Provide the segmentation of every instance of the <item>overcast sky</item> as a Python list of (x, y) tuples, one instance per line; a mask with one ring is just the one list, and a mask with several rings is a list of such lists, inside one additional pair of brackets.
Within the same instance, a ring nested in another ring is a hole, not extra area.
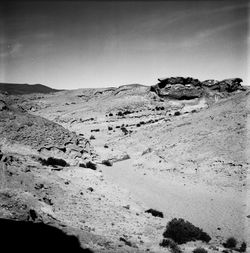
[(247, 71), (247, 58), (250, 41), (248, 31), (248, 1), (112, 1), (58, 2), (14, 2), (7, 4), (0, 4), (0, 82), (29, 83), (41, 83), (56, 88), (62, 88), (71, 89), (76, 88), (118, 86), (123, 84), (136, 83), (151, 85), (157, 83), (157, 78), (173, 76), (191, 76), (203, 80), (212, 78), (219, 79), (234, 77), (242, 77), (246, 85)]

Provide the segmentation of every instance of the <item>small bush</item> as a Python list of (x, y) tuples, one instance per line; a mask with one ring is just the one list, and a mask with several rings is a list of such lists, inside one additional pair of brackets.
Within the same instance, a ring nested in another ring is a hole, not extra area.
[(89, 160), (86, 164), (86, 168), (89, 168), (93, 170), (96, 170), (97, 168), (96, 164), (90, 161)]
[(91, 135), (90, 138), (90, 140), (96, 139), (94, 135)]
[(79, 163), (79, 165), (77, 166), (84, 168), (86, 168), (86, 165), (83, 163)]
[(136, 126), (139, 127), (141, 126), (140, 123), (137, 123)]
[(246, 252), (247, 246), (245, 242), (242, 242), (242, 243), (239, 249), (240, 252)]
[(110, 126), (108, 126), (108, 130), (110, 131), (114, 129)]
[(237, 244), (237, 240), (233, 237), (229, 237), (223, 245), (225, 248), (235, 248)]
[(121, 127), (122, 132), (126, 135), (127, 133), (128, 135), (128, 129), (127, 131), (126, 127)]
[(123, 114), (120, 110), (117, 114), (117, 116), (123, 116)]
[(177, 243), (172, 240), (173, 239), (165, 238), (160, 244), (161, 247), (165, 247), (169, 248), (172, 253), (180, 253), (182, 252), (180, 248), (177, 244)]
[(113, 113), (109, 113), (110, 118), (112, 115), (113, 117)]
[(163, 218), (163, 213), (154, 209), (149, 209), (144, 212), (152, 214), (152, 216)]
[(103, 164), (107, 166), (112, 166), (113, 165), (111, 161), (109, 160), (103, 160), (102, 163)]
[(92, 129), (91, 132), (99, 132), (101, 130), (99, 129)]
[(178, 116), (182, 114), (178, 111), (177, 110), (174, 114), (174, 116)]
[(194, 248), (193, 253), (207, 253), (209, 252), (205, 249), (200, 247), (195, 249)]
[(211, 237), (201, 229), (195, 226), (191, 223), (180, 218), (179, 219), (175, 218), (174, 219), (173, 219), (167, 224), (166, 229), (163, 234), (164, 237), (173, 239), (176, 243), (181, 244), (191, 241), (200, 240), (205, 242), (209, 242), (211, 239)]

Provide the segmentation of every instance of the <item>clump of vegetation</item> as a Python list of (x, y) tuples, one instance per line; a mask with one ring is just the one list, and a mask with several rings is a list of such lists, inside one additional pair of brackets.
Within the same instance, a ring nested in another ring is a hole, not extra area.
[(114, 127), (116, 128), (120, 128), (119, 124), (118, 126)]
[(113, 130), (113, 127), (109, 126), (108, 125), (108, 129), (109, 131)]
[(239, 249), (240, 252), (246, 252), (247, 246), (248, 245), (244, 242), (243, 241)]
[(144, 212), (152, 214), (152, 216), (163, 218), (163, 213), (154, 209), (149, 209)]
[(137, 123), (136, 126), (139, 127), (141, 126), (140, 123)]
[(161, 247), (165, 247), (169, 248), (172, 253), (180, 253), (182, 252), (180, 248), (176, 242), (171, 239), (167, 238), (164, 238), (160, 244)]
[(120, 110), (117, 114), (117, 116), (123, 116), (123, 114)]
[(174, 219), (173, 219), (167, 224), (166, 229), (163, 234), (164, 237), (173, 239), (176, 243), (181, 244), (191, 241), (200, 240), (206, 242), (210, 242), (211, 238), (208, 234), (201, 229), (195, 226), (191, 223), (180, 218), (179, 219), (175, 218)]
[(128, 131), (126, 127), (121, 127), (121, 129), (125, 136), (126, 135), (128, 134)]
[(113, 165), (111, 161), (109, 160), (103, 160), (102, 163), (103, 164), (107, 166), (112, 166)]
[(45, 166), (51, 166), (55, 167), (58, 166), (65, 167), (70, 165), (65, 161), (65, 160), (52, 157), (49, 157), (46, 161), (46, 159), (39, 158), (40, 163)]
[(99, 132), (101, 130), (99, 129), (92, 129), (91, 132)]
[(128, 110), (124, 111), (123, 115), (131, 114), (132, 112)]
[(234, 248), (235, 248), (237, 244), (237, 240), (233, 237), (229, 237), (226, 241), (227, 242), (223, 243), (223, 246), (226, 248), (231, 248), (229, 249)]
[(209, 252), (205, 249), (201, 247), (199, 247), (195, 249), (194, 248), (193, 253), (207, 253)]
[(177, 110), (174, 114), (174, 116), (178, 116), (182, 114), (178, 111)]
[(112, 115), (113, 117), (113, 113), (109, 113), (110, 118)]
[(94, 135), (91, 135), (90, 138), (90, 140), (92, 140), (96, 139)]
[(86, 168), (88, 168), (94, 170), (98, 169), (97, 168), (96, 164), (91, 161), (89, 161), (85, 164)]

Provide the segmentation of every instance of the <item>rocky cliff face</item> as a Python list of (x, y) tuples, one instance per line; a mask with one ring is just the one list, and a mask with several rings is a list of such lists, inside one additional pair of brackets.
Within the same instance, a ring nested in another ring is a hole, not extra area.
[(230, 93), (235, 91), (245, 89), (241, 85), (242, 79), (239, 78), (227, 79), (221, 81), (213, 80), (206, 80), (202, 82), (196, 79), (189, 77), (186, 78), (182, 77), (169, 77), (171, 78), (158, 79), (159, 83), (155, 85), (150, 87), (151, 91), (156, 93), (158, 96), (172, 99), (176, 99), (180, 100), (189, 99), (199, 98), (206, 95), (217, 92), (222, 93)]

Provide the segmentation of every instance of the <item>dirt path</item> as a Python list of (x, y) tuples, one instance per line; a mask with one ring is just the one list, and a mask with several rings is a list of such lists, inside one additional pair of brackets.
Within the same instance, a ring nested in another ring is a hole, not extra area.
[(150, 208), (154, 208), (163, 212), (167, 218), (181, 217), (186, 219), (208, 232), (214, 239), (222, 237), (234, 236), (240, 240), (244, 238), (244, 194), (241, 192), (237, 192), (229, 188), (225, 189), (212, 188), (203, 184), (194, 184), (189, 181), (168, 176), (163, 174), (159, 176), (156, 173), (134, 168), (132, 165), (133, 159), (128, 160), (116, 163), (111, 167), (107, 167), (103, 168), (104, 176), (109, 180), (129, 190), (135, 198), (142, 202)]

